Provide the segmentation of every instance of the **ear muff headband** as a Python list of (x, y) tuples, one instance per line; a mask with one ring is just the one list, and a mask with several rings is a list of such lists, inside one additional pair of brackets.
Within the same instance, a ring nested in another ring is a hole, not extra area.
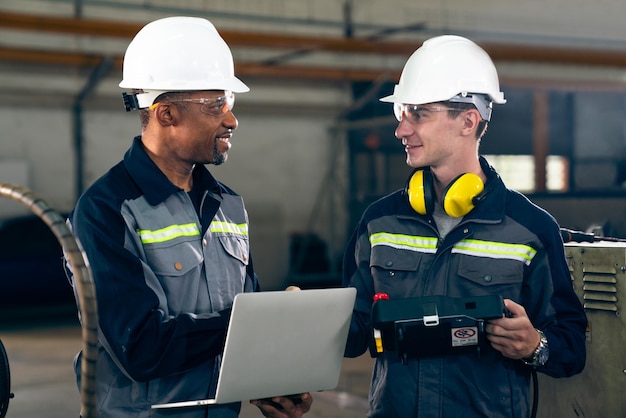
[(451, 182), (444, 191), (442, 200), (444, 211), (450, 216), (458, 218), (463, 217), (472, 210), (475, 206), (474, 198), (481, 194), (484, 189), (484, 184), (478, 175), (471, 173), (466, 173), (461, 175)]
[[(446, 188), (443, 192), (442, 197), (442, 206), (445, 212), (450, 216), (458, 218), (462, 217), (471, 211), (486, 192), (484, 184), (478, 175), (471, 173), (464, 173), (455, 178)], [(419, 169), (415, 169), (411, 175), (406, 185), (405, 190), (409, 203), (416, 212), (422, 215), (434, 212), (435, 197), (432, 174), (429, 170)]]

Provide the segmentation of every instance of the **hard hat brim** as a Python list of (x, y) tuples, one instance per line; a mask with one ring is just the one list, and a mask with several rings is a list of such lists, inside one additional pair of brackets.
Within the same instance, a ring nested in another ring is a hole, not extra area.
[(229, 86), (228, 88), (224, 88), (224, 90), (229, 90), (236, 93), (245, 93), (250, 91), (250, 88), (244, 83), (240, 80), (238, 78), (234, 77), (233, 79), (228, 82)]

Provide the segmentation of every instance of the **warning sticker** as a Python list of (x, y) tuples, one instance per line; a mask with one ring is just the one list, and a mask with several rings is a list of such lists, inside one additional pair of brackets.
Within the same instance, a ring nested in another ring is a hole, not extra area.
[(452, 346), (457, 347), (472, 345), (478, 345), (478, 332), (477, 327), (462, 327), (458, 328), (451, 328)]

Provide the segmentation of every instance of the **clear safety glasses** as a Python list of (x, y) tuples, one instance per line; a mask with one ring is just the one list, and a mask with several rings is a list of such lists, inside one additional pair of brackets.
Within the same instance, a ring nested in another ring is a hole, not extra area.
[[(200, 111), (208, 115), (215, 116), (220, 116), (232, 110), (234, 106), (235, 98), (234, 93), (228, 91), (227, 94), (223, 96), (215, 98), (192, 98), (170, 99), (165, 100), (168, 102), (189, 102), (201, 104)], [(160, 103), (159, 102), (150, 106), (150, 110), (154, 110)]]
[(415, 123), (428, 116), (428, 112), (436, 112), (453, 110), (460, 111), (466, 110), (467, 109), (456, 108), (452, 108), (440, 105), (416, 105), (410, 104), (394, 103), (394, 115), (399, 122), (403, 120), (403, 116), (407, 118), (409, 122)]

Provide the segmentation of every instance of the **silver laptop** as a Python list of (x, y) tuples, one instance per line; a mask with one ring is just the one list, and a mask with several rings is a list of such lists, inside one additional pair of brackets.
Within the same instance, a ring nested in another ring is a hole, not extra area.
[(234, 299), (217, 386), (215, 399), (204, 399), (153, 405), (152, 408), (170, 408), (219, 404), (334, 389), (338, 384), (351, 316), (356, 296), (356, 288), (334, 288), (296, 291), (278, 291), (238, 294)]

